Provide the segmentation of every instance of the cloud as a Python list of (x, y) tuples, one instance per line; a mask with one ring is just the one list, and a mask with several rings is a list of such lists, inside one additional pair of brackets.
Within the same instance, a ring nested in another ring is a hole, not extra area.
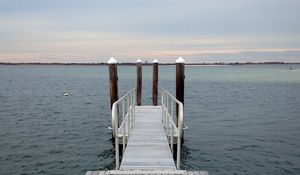
[(250, 58), (261, 58), (269, 52), (267, 59), (271, 59), (271, 55), (278, 57), (282, 54), (281, 60), (295, 60), (298, 56), (282, 53), (291, 52), (297, 52), (300, 47), (300, 25), (297, 18), (300, 14), (299, 7), (299, 1), (280, 1), (276, 2), (268, 0), (262, 2), (257, 0), (241, 1), (236, 0), (226, 1), (198, 1), (194, 0), (190, 1), (145, 1), (135, 0), (127, 2), (119, 1), (82, 1), (78, 0), (72, 1), (46, 0), (42, 1), (36, 0), (1, 0), (0, 5), (0, 52), (1, 60), (8, 61), (28, 61), (37, 60), (50, 62), (55, 61), (77, 61), (82, 62), (91, 61), (91, 58), (100, 58), (94, 60), (106, 62), (106, 57), (115, 56), (130, 60), (137, 57), (143, 57), (147, 58), (158, 57), (165, 58), (165, 61), (171, 61), (170, 57), (184, 56), (189, 57), (194, 61), (202, 61), (202, 58), (212, 57), (216, 59), (228, 58), (235, 56), (242, 60)]

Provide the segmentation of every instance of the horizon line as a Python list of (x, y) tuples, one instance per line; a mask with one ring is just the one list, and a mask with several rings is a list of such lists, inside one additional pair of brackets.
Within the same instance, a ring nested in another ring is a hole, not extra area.
[[(108, 65), (108, 63), (106, 62), (86, 62), (88, 63), (80, 62), (0, 62), (0, 65)], [(184, 64), (187, 65), (237, 65), (256, 64), (300, 64), (300, 62), (291, 62), (275, 61), (255, 62), (248, 62), (250, 61), (244, 62), (224, 62), (220, 61), (222, 62), (189, 62)], [(121, 65), (136, 65), (136, 63), (134, 62), (119, 62), (116, 64)], [(173, 62), (160, 62), (157, 64), (164, 65), (174, 65), (177, 63)], [(144, 65), (154, 65), (152, 64), (154, 63), (145, 61), (141, 63)]]

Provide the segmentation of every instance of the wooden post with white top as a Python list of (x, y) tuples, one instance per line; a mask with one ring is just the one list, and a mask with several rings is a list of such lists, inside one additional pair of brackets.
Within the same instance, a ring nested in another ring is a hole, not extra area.
[(137, 69), (137, 93), (136, 98), (137, 106), (140, 106), (141, 104), (142, 88), (142, 61), (143, 60), (139, 59), (136, 61)]
[[(176, 99), (179, 100), (184, 106), (184, 87), (185, 71), (185, 60), (181, 57), (179, 57), (176, 61)], [(177, 119), (178, 117), (178, 105), (177, 107)]]
[(157, 102), (158, 88), (158, 60), (156, 59), (154, 60), (153, 61), (153, 77), (152, 92), (152, 102), (153, 106), (157, 106)]
[(109, 74), (110, 90), (110, 108), (112, 108), (113, 103), (117, 101), (118, 99), (118, 81), (117, 64), (117, 60), (112, 57), (108, 60), (107, 64), (109, 65)]

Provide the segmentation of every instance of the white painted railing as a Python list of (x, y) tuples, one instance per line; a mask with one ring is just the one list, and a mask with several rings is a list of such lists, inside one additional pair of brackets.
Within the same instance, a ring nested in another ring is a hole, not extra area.
[[(183, 104), (174, 97), (174, 96), (164, 89), (162, 89), (161, 92), (162, 113), (162, 119), (167, 137), (169, 142), (172, 153), (175, 153), (173, 148), (175, 137), (177, 141), (177, 150), (176, 165), (177, 169), (180, 169), (180, 162), (181, 146), (181, 142), (183, 126)], [(176, 117), (178, 114), (177, 123), (176, 122)]]
[[(125, 151), (126, 143), (130, 135), (131, 129), (132, 129), (135, 118), (136, 93), (136, 89), (131, 89), (127, 94), (122, 97), (112, 105), (112, 130), (115, 140), (116, 168), (118, 171), (120, 163), (119, 156), (119, 138), (123, 139), (122, 140), (122, 144), (123, 148), (122, 150), (123, 156)], [(119, 127), (119, 121), (121, 121), (121, 125)]]

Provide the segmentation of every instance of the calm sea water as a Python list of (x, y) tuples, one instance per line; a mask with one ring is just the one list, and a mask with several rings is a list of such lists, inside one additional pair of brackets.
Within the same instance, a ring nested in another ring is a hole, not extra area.
[[(250, 65), (248, 66), (192, 66), (186, 67), (185, 110), (185, 125), (189, 127), (185, 132), (185, 141), (183, 145), (182, 160), (182, 169), (193, 170), (208, 170), (211, 175), (226, 174), (300, 174), (300, 65)], [(108, 68), (104, 66), (6, 66), (0, 65), (0, 174), (74, 174), (83, 175), (87, 170), (114, 169), (114, 149), (110, 131), (106, 128), (110, 125), (109, 111)], [(119, 66), (119, 82), (120, 96), (135, 86), (136, 67)], [(170, 66), (160, 67), (159, 78), (159, 86), (167, 89), (174, 93), (175, 89), (175, 66)], [(151, 104), (152, 67), (143, 67), (143, 104)], [(64, 96), (64, 92), (70, 92), (71, 96)], [(288, 69), (292, 66), (293, 70)]]

